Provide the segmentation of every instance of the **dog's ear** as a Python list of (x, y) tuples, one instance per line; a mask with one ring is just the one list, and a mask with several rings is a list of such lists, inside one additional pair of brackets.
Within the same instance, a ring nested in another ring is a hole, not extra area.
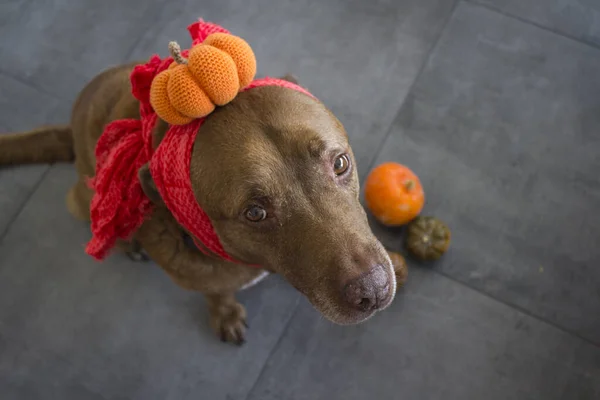
[(280, 78), (280, 79), (296, 84), (298, 84), (298, 80), (296, 76), (291, 74), (286, 74), (286, 75)]
[(163, 201), (152, 178), (148, 164), (144, 164), (138, 171), (138, 178), (141, 184), (143, 190), (146, 195), (155, 205), (164, 205)]

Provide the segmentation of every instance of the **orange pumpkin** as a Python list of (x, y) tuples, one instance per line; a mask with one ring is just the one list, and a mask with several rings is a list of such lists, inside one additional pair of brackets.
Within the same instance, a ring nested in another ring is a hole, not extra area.
[(150, 102), (159, 117), (170, 124), (179, 125), (183, 125), (191, 122), (193, 118), (184, 115), (174, 108), (172, 104), (170, 103), (168, 93), (168, 84), (171, 73), (174, 69), (167, 69), (158, 74), (152, 81), (150, 93)]
[(210, 99), (217, 105), (224, 105), (231, 101), (236, 96), (240, 89), (238, 72), (235, 62), (231, 56), (225, 52), (215, 47), (203, 43), (195, 46), (189, 51), (188, 66), (191, 73)]
[(371, 171), (364, 184), (366, 205), (378, 221), (389, 226), (398, 226), (406, 224), (418, 216), (423, 207), (425, 197), (420, 180), (409, 168), (400, 164), (391, 162), (379, 165)]
[(239, 81), (239, 87), (242, 88), (246, 87), (253, 79), (256, 73), (256, 60), (248, 43), (239, 37), (224, 33), (214, 33), (209, 36), (206, 39), (203, 44), (212, 46), (225, 52), (232, 58), (236, 65)]
[(242, 88), (252, 81), (256, 72), (256, 60), (251, 48), (243, 39), (225, 33), (215, 33), (207, 37), (204, 43), (198, 44), (189, 51), (188, 58), (185, 58), (178, 44), (174, 42), (170, 43), (169, 48), (174, 61), (170, 66), (155, 77), (151, 86), (150, 102), (159, 117), (170, 124), (177, 125), (187, 124), (195, 118), (201, 118), (211, 113), (217, 105), (221, 106), (230, 102)]
[(170, 70), (170, 74), (167, 85), (167, 94), (171, 105), (182, 114), (188, 117), (195, 118), (199, 118), (210, 114), (216, 107), (197, 83), (194, 77), (186, 65), (178, 65), (177, 67)]

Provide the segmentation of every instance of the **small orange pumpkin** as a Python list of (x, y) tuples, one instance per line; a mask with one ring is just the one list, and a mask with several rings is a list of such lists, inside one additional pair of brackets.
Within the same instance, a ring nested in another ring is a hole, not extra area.
[(231, 56), (225, 52), (215, 47), (203, 43), (195, 46), (189, 51), (188, 67), (192, 74), (208, 96), (216, 105), (223, 105), (228, 103), (236, 96), (240, 89), (239, 80), (236, 64)]
[(256, 61), (253, 55), (253, 52), (248, 43), (239, 37), (224, 33), (217, 32), (210, 35), (206, 39), (203, 44), (212, 46), (225, 52), (233, 59), (237, 68), (240, 88), (243, 88), (250, 84), (256, 73)]
[(159, 117), (170, 124), (179, 125), (183, 125), (191, 122), (193, 118), (184, 115), (174, 108), (174, 106), (170, 103), (167, 89), (169, 80), (171, 73), (174, 69), (167, 69), (158, 74), (152, 81), (150, 92), (150, 103)]
[(196, 82), (194, 77), (186, 65), (180, 65), (170, 70), (170, 75), (167, 86), (167, 94), (171, 105), (183, 115), (193, 118), (199, 118), (208, 115), (215, 109), (215, 105), (211, 101), (206, 94)]
[(172, 57), (175, 61), (165, 70), (158, 74), (153, 81), (150, 92), (150, 102), (159, 117), (170, 124), (177, 125), (187, 124), (195, 118), (201, 118), (211, 113), (215, 107), (225, 105), (234, 99), (240, 90), (252, 81), (256, 72), (256, 62), (254, 54), (250, 47), (243, 39), (229, 34), (215, 33), (208, 36), (204, 43), (198, 44), (189, 51), (188, 58), (184, 58), (180, 46), (175, 42), (171, 42), (169, 46)]
[(389, 162), (380, 165), (373, 169), (365, 181), (365, 197), (366, 205), (378, 221), (385, 225), (392, 226), (398, 226), (406, 224), (419, 215), (423, 207), (425, 198), (422, 186), (418, 177), (407, 167), (397, 163)]

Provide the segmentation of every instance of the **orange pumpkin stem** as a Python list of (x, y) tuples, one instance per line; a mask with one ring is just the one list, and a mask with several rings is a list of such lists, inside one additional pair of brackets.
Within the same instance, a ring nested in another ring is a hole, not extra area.
[(415, 182), (412, 180), (410, 180), (405, 183), (405, 188), (409, 191), (413, 189), (415, 185)]
[(169, 51), (175, 62), (179, 64), (184, 64), (182, 65), (188, 64), (188, 60), (182, 56), (181, 52), (181, 48), (179, 44), (175, 41), (171, 41), (169, 44)]

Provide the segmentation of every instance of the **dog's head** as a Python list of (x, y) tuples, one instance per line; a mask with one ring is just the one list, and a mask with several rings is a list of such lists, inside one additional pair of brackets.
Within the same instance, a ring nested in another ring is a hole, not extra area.
[(335, 323), (348, 324), (361, 322), (390, 304), (395, 294), (396, 282), (392, 264), (386, 251), (370, 230), (364, 210), (359, 201), (359, 186), (355, 160), (342, 124), (317, 100), (296, 91), (274, 86), (268, 86), (240, 93), (234, 101), (214, 111), (203, 124), (194, 144), (190, 174), (194, 193), (198, 202), (210, 218), (225, 250), (234, 258), (250, 264), (257, 264), (282, 276), (307, 297), (322, 314)]

